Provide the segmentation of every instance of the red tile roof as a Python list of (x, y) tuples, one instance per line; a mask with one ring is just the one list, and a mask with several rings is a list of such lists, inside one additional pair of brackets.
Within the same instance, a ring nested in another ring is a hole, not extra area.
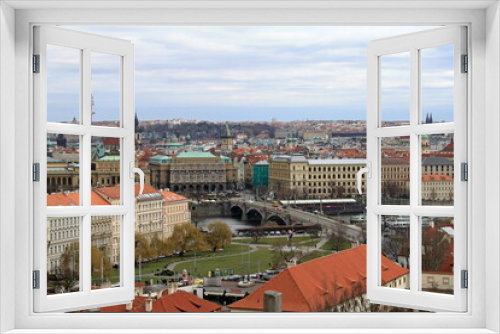
[[(282, 293), (282, 311), (287, 312), (311, 312), (324, 310), (328, 306), (332, 306), (366, 292), (366, 244), (358, 247), (331, 255), (322, 257), (287, 269), (282, 272), (245, 298), (229, 305), (229, 308), (240, 309), (263, 310), (263, 295), (265, 291), (273, 290)], [(408, 269), (402, 268), (382, 255), (382, 283), (384, 284), (410, 272)]]
[(176, 201), (187, 200), (187, 198), (183, 196), (173, 192), (167, 191), (160, 191), (163, 197), (163, 201), (166, 202), (172, 202)]
[[(107, 198), (112, 199), (119, 199), (120, 197), (120, 186), (117, 186), (113, 187), (103, 187), (94, 189), (100, 194), (103, 195)], [(157, 193), (157, 190), (149, 184), (144, 184), (144, 189), (143, 194), (156, 193)], [(139, 184), (135, 184), (135, 193), (136, 197), (138, 195), (140, 190), (140, 186)]]
[(445, 175), (422, 175), (422, 182), (439, 181), (454, 181), (454, 180), (451, 176)]
[[(160, 313), (171, 312), (175, 313), (180, 312), (212, 312), (220, 310), (221, 306), (198, 297), (193, 294), (183, 291), (179, 291), (168, 296), (165, 291), (161, 298), (157, 299), (153, 297), (152, 310), (153, 313)], [(150, 297), (140, 296), (136, 296), (132, 303), (132, 310), (128, 312), (145, 312), (146, 299)], [(106, 313), (114, 313), (127, 312), (125, 303), (122, 305), (118, 305), (106, 307), (102, 307), (99, 311)]]
[[(53, 194), (47, 195), (47, 206), (79, 206), (79, 192), (73, 192), (75, 193), (70, 193), (64, 194), (66, 193)], [(91, 194), (91, 205), (110, 205), (110, 203), (102, 197), (96, 192), (92, 191)]]

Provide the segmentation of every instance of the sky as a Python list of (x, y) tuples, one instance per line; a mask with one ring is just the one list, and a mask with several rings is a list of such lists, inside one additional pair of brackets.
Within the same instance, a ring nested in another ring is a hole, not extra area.
[[(172, 119), (198, 119), (212, 121), (270, 121), (273, 117), (280, 121), (324, 119), (366, 119), (366, 47), (371, 40), (424, 30), (433, 27), (324, 27), (320, 26), (298, 27), (255, 26), (241, 27), (237, 26), (119, 27), (65, 27), (102, 35), (126, 39), (133, 42), (135, 49), (135, 94), (136, 111), (140, 120)], [(72, 50), (53, 46), (48, 55), (48, 121), (67, 121), (78, 115), (79, 56)], [(425, 113), (432, 113), (434, 120), (452, 120), (453, 86), (452, 45), (422, 52), (422, 107)], [(409, 105), (409, 74), (408, 59), (403, 55), (396, 55), (382, 60), (382, 120), (408, 119)], [(119, 113), (119, 73), (116, 56), (92, 54), (92, 92), (94, 99), (94, 120), (115, 120)]]

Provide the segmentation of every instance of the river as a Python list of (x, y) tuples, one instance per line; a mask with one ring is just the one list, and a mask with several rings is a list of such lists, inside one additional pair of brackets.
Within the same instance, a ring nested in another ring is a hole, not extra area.
[(207, 232), (209, 224), (216, 221), (220, 221), (226, 223), (231, 229), (233, 233), (236, 233), (236, 230), (242, 228), (246, 228), (260, 226), (260, 220), (253, 220), (243, 221), (238, 219), (226, 217), (213, 217), (202, 219), (197, 222), (197, 226), (201, 228)]

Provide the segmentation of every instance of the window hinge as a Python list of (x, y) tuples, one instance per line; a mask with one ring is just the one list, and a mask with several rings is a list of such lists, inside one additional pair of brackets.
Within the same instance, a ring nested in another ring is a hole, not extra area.
[(461, 288), (463, 289), (467, 289), (468, 287), (468, 271), (466, 270), (461, 270)]
[(40, 289), (40, 271), (38, 270), (34, 270), (33, 273), (33, 289)]
[(461, 56), (461, 73), (468, 73), (468, 56), (464, 54), (462, 55)]
[(468, 164), (466, 163), (461, 163), (461, 181), (468, 181)]
[(33, 57), (33, 73), (39, 73), (40, 71), (40, 55), (36, 54), (34, 54)]
[(33, 177), (33, 181), (38, 182), (40, 181), (40, 164), (38, 163), (33, 163), (33, 171), (32, 169)]

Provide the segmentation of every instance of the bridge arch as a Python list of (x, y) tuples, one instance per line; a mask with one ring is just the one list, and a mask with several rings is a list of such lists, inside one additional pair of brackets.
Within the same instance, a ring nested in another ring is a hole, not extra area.
[(269, 216), (267, 220), (270, 221), (276, 222), (278, 225), (283, 226), (287, 226), (288, 224), (284, 218), (278, 215), (274, 214), (270, 216)]

